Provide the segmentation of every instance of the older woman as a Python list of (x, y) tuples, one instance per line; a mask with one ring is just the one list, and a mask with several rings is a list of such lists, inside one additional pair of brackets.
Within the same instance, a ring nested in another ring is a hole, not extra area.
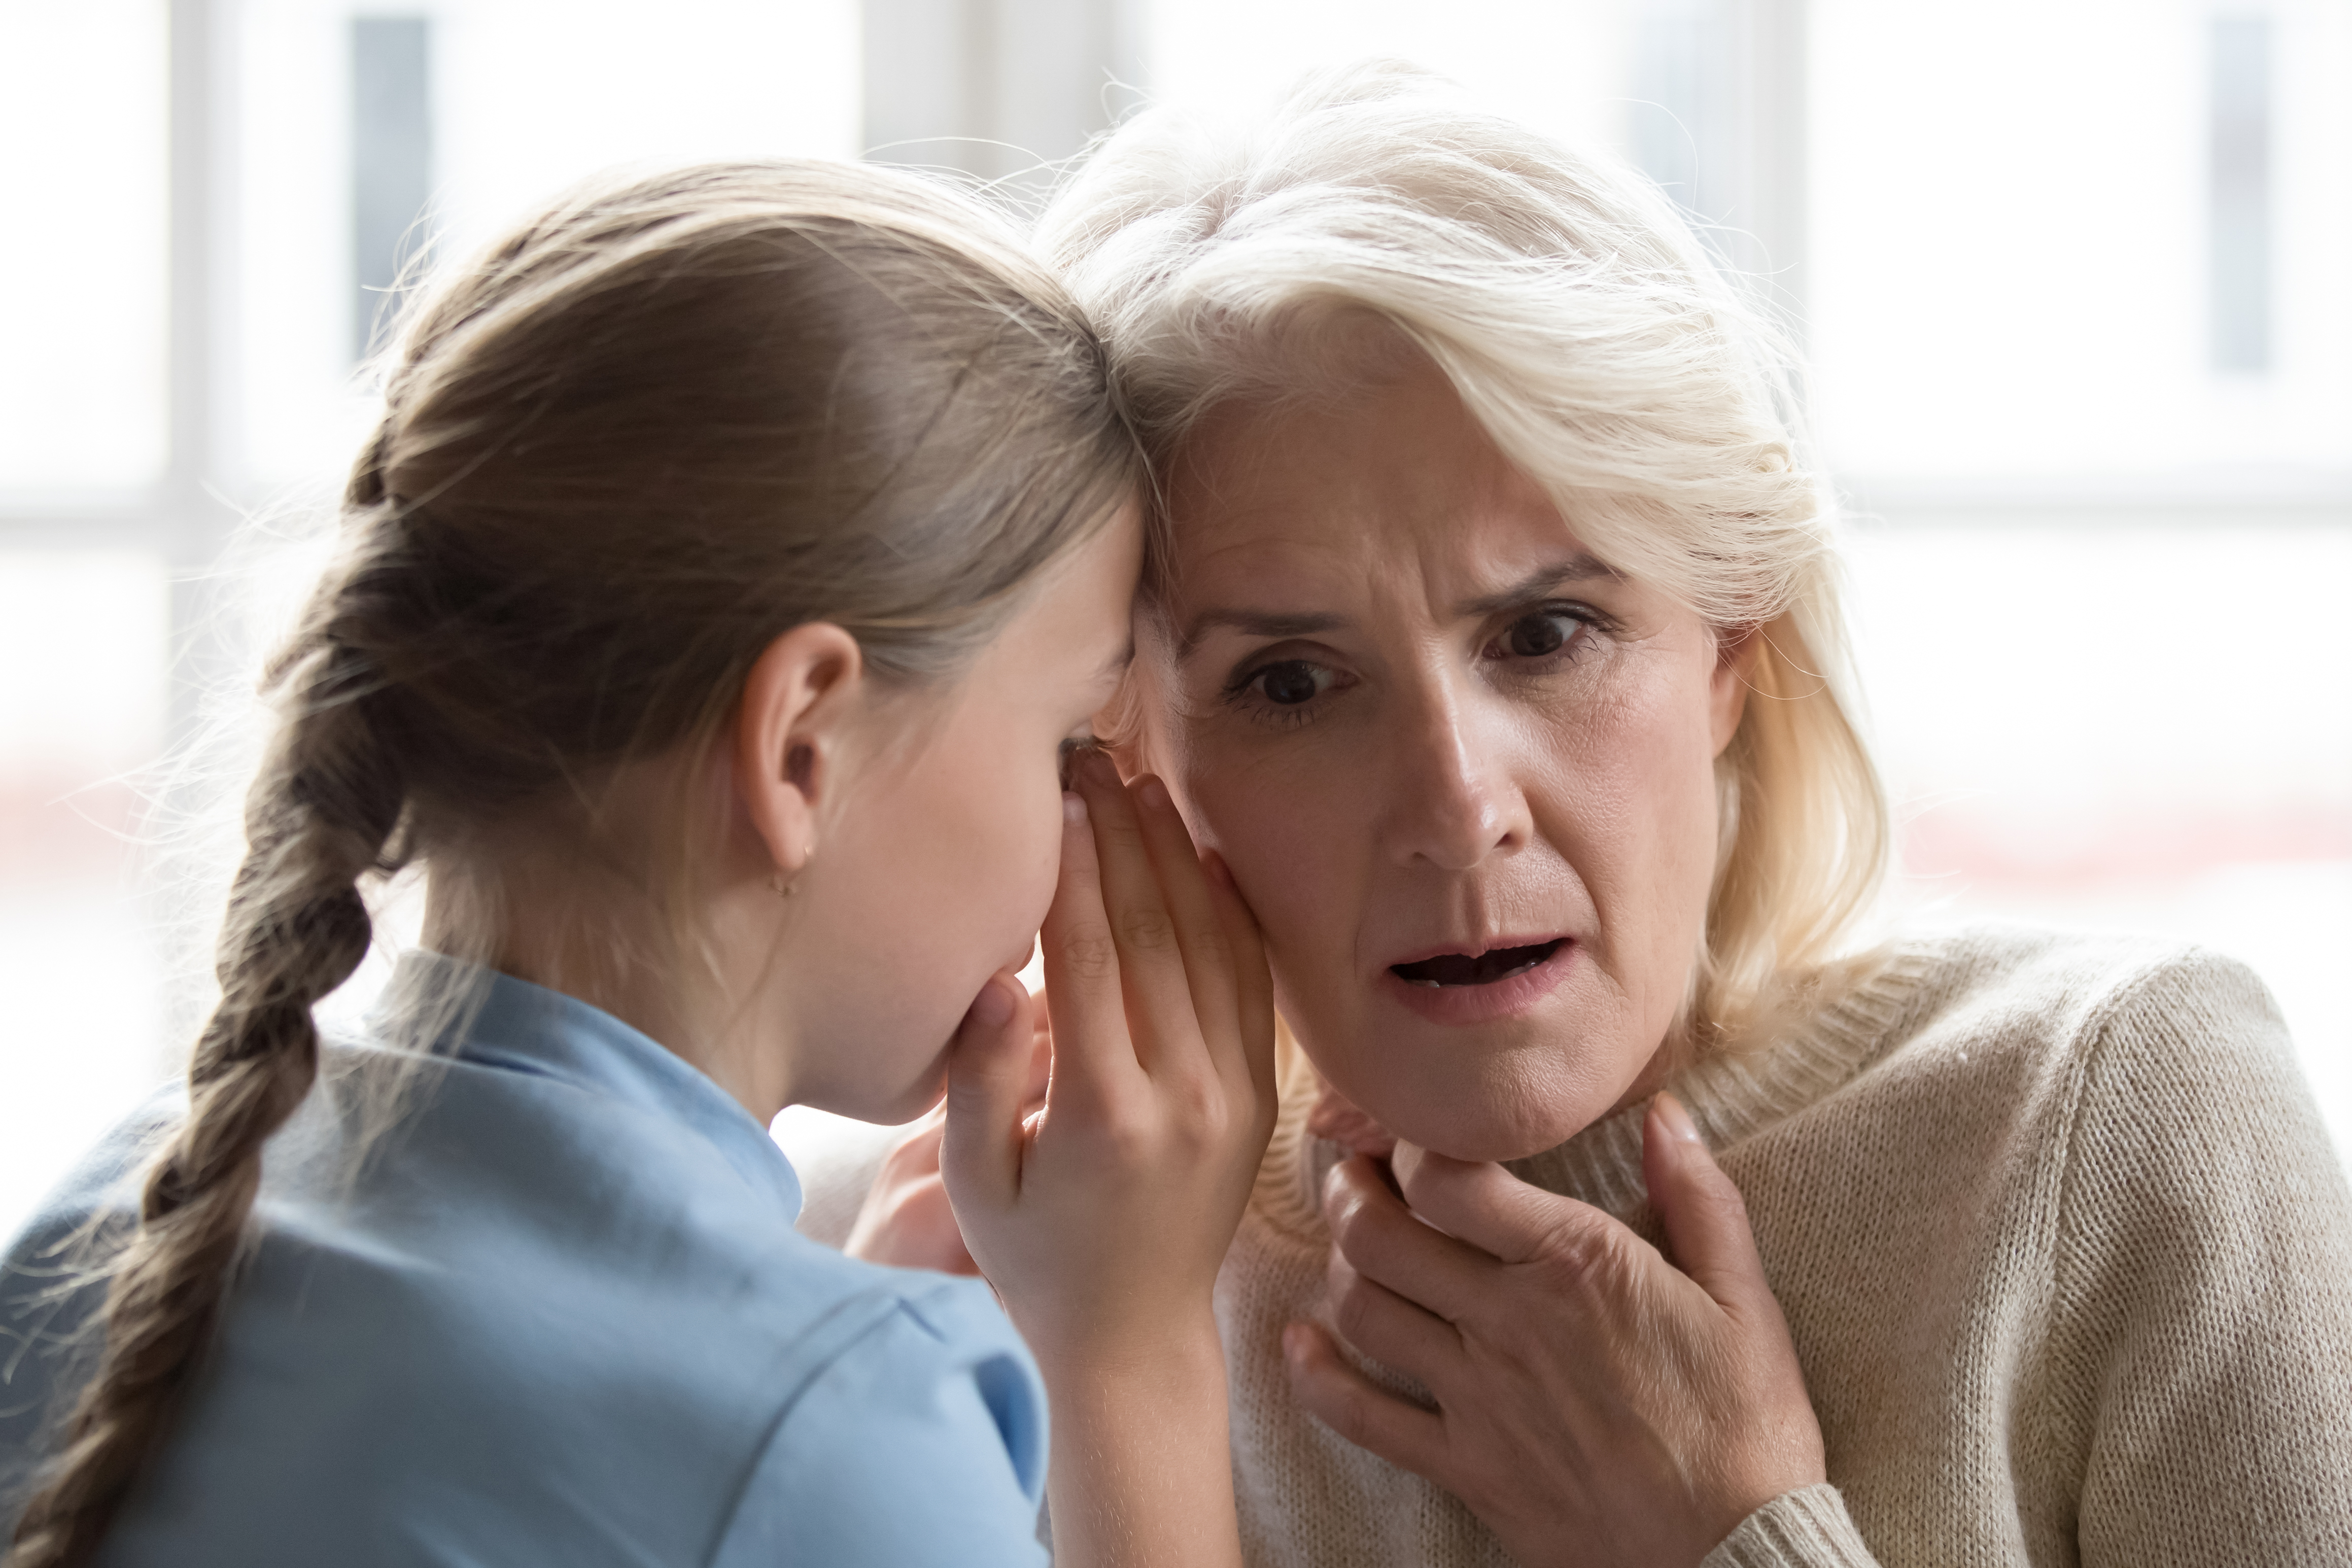
[[(1853, 724), (1822, 485), (1797, 446), (1778, 347), (1654, 188), (1387, 69), (1326, 80), (1236, 142), (1147, 114), (1102, 146), (1047, 215), (1045, 237), (1108, 337), (1162, 482), (1166, 546), (1146, 586), (1126, 747), (1168, 782), (1259, 915), (1295, 1044), (1279, 1127), (1220, 1286), (1246, 1549), (1258, 1564), (2352, 1563), (2352, 1205), (2267, 993), (2243, 967), (2197, 951), (2018, 933), (1853, 946), (1885, 853), (1885, 810)], [(2032, 636), (1987, 606), (1987, 635)]]

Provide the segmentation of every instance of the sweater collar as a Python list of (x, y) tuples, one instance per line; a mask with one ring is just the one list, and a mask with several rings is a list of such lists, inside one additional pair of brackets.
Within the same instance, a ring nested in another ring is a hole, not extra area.
[[(1894, 1037), (1932, 962), (1925, 949), (1904, 945), (1882, 950), (1834, 999), (1764, 1049), (1710, 1055), (1685, 1070), (1668, 1086), (1688, 1110), (1706, 1144), (1718, 1155), (1828, 1096), (1861, 1071)], [(1323, 1179), (1349, 1151), (1307, 1134), (1305, 1122), (1322, 1089), (1319, 1077), (1285, 1031), (1280, 1116), (1255, 1187), (1255, 1207), (1268, 1221), (1292, 1235), (1318, 1238), (1324, 1233), (1318, 1200)], [(1587, 1127), (1553, 1149), (1507, 1163), (1508, 1170), (1534, 1186), (1591, 1204), (1623, 1220), (1636, 1214), (1648, 1201), (1642, 1172), (1642, 1139), (1645, 1105), (1637, 1104)]]

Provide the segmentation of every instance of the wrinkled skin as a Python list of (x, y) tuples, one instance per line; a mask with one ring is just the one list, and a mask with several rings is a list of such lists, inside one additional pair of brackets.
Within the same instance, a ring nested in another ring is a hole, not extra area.
[[(1547, 496), (1503, 458), (1427, 364), (1321, 406), (1220, 409), (1202, 423), (1168, 474), (1174, 550), (1162, 607), (1140, 620), (1141, 762), (1164, 773), (1199, 841), (1221, 854), (1264, 930), (1281, 1009), (1328, 1086), (1310, 1126), (1358, 1152), (1328, 1185), (1330, 1327), (1292, 1324), (1283, 1348), (1297, 1396), (1343, 1436), (1456, 1493), (1524, 1563), (1695, 1564), (1757, 1507), (1824, 1478), (1821, 1434), (1738, 1197), (1670, 1096), (1657, 1096), (1645, 1121), (1645, 1175), (1672, 1258), (1596, 1208), (1526, 1186), (1495, 1163), (1543, 1150), (1660, 1089), (1675, 1064), (1672, 1029), (1690, 986), (1718, 845), (1715, 767), (1744, 711), (1743, 642), (1597, 559)], [(1331, 1331), (1432, 1390), (1434, 1411), (1388, 1396), (1341, 1357)]]
[[(1141, 672), (1155, 692), (1145, 754), (1163, 768), (1202, 840), (1221, 850), (1267, 935), (1284, 1013), (1330, 1085), (1400, 1138), (1467, 1160), (1506, 1160), (1549, 1147), (1664, 1081), (1665, 1040), (1686, 990), (1715, 862), (1718, 811), (1713, 764), (1738, 726), (1746, 692), (1736, 648), (1661, 591), (1622, 576), (1593, 558), (1544, 493), (1502, 458), (1432, 369), (1337, 404), (1272, 413), (1235, 405), (1210, 417), (1170, 475), (1176, 570)], [(1535, 976), (1449, 996), (1399, 980), (1391, 967), (1442, 950), (1466, 952), (1564, 939), (1567, 946)], [(1432, 1018), (1429, 1004), (1476, 1000), (1487, 1016)]]

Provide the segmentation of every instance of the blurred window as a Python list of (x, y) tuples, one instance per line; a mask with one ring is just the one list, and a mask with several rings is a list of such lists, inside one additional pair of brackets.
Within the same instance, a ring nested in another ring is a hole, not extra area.
[(0, 61), (6, 65), (0, 94), (0, 146), (12, 218), (8, 243), (0, 247), (0, 487), (16, 492), (69, 492), (73, 507), (139, 489), (158, 480), (164, 460), (165, 182), (165, 40), (161, 0), (77, 0), (71, 5), (13, 5), (0, 9)]
[(2210, 23), (2210, 278), (2214, 367), (2224, 371), (2263, 372), (2270, 369), (2271, 199), (2271, 22), (2265, 16), (2227, 16)]
[[(323, 512), (362, 435), (369, 401), (356, 361), (396, 300), (404, 264), (425, 246), (461, 256), (526, 209), (601, 169), (716, 157), (858, 154), (861, 49), (856, 0), (450, 0), (385, 8), (352, 0), (79, 0), (0, 7), (0, 171), (19, 219), (0, 266), (0, 1233), (8, 1229), (74, 1155), (176, 1064), (209, 971), (159, 840), (184, 830), (148, 809), (167, 786), (153, 768), (168, 737), (196, 733), (195, 684), (234, 677), (285, 613), (303, 552), (222, 554), (243, 516), (298, 539)], [(200, 780), (172, 785), (172, 812), (205, 805)]]
[(283, 619), (289, 572), (215, 569), (239, 516), (318, 517), (362, 436), (370, 402), (356, 363), (416, 254), (460, 257), (527, 207), (603, 167), (740, 155), (876, 156), (1008, 178), (1071, 153), (1138, 89), (1209, 111), (1260, 104), (1307, 69), (1390, 54), (1454, 75), (1501, 112), (1638, 162), (1681, 201), (1727, 262), (1751, 274), (1804, 338), (1819, 443), (1851, 498), (1854, 614), (1882, 755), (1905, 817), (1906, 897), (1924, 917), (2135, 925), (2210, 942), (2252, 961), (2278, 992), (2339, 1134), (2352, 1140), (2352, 1009), (2337, 979), (2352, 922), (2352, 669), (2334, 595), (2352, 573), (2352, 11), (2336, 0), (2157, 8), (2120, 0), (1990, 0), (1965, 10), (1821, 0), (79, 0), (0, 8), (0, 169), (22, 222), (0, 257), (0, 1228), (180, 1050), (203, 955), (174, 955), (139, 833), (143, 766), (195, 719), (184, 672), (213, 679), (247, 663), (257, 628)]
[(352, 323), (353, 358), (363, 359), (378, 346), (394, 312), (387, 308), (404, 267), (423, 264), (433, 172), (430, 79), (431, 26), (427, 17), (365, 16), (351, 22), (352, 77), (352, 246), (356, 291)]

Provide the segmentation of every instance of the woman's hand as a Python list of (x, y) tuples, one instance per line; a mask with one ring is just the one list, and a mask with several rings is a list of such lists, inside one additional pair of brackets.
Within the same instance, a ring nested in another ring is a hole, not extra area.
[(1272, 987), (1255, 924), (1216, 862), (1203, 865), (1164, 786), (1150, 777), (1129, 788), (1099, 753), (1082, 761), (1066, 814), (1061, 879), (1041, 937), (1054, 1055), (1043, 1111), (1022, 1114), (1033, 1030), (1029, 997), (1009, 975), (997, 976), (972, 1006), (951, 1056), (942, 1166), (962, 1237), (1039, 1360), (1053, 1404), (1055, 1434), (1051, 1475), (1056, 1560), (1073, 1564), (1236, 1562), (1223, 1358), (1210, 1301), (1214, 1281), (1252, 1187), (1275, 1115)]
[(918, 1122), (889, 1149), (876, 1175), (842, 1249), (846, 1255), (877, 1263), (966, 1275), (979, 1274), (961, 1235), (946, 1192), (939, 1160), (945, 1124), (944, 1104)]
[(1517, 1563), (1695, 1565), (1757, 1507), (1825, 1478), (1822, 1439), (1783, 1317), (1765, 1281), (1739, 1194), (1716, 1166), (1680, 1105), (1660, 1094), (1644, 1122), (1644, 1172), (1676, 1263), (1600, 1210), (1519, 1182), (1498, 1166), (1468, 1164), (1400, 1145), (1395, 1161), (1402, 1201), (1366, 1158), (1349, 1160), (1327, 1183), (1325, 1204), (1335, 1239), (1331, 1296), (1339, 1332), (1370, 1357), (1417, 1378), (1436, 1399), (1433, 1411), (1386, 1394), (1342, 1358), (1323, 1329), (1295, 1323), (1284, 1334), (1291, 1381), (1300, 1401), (1347, 1438), (1454, 1492), (1491, 1528)]

